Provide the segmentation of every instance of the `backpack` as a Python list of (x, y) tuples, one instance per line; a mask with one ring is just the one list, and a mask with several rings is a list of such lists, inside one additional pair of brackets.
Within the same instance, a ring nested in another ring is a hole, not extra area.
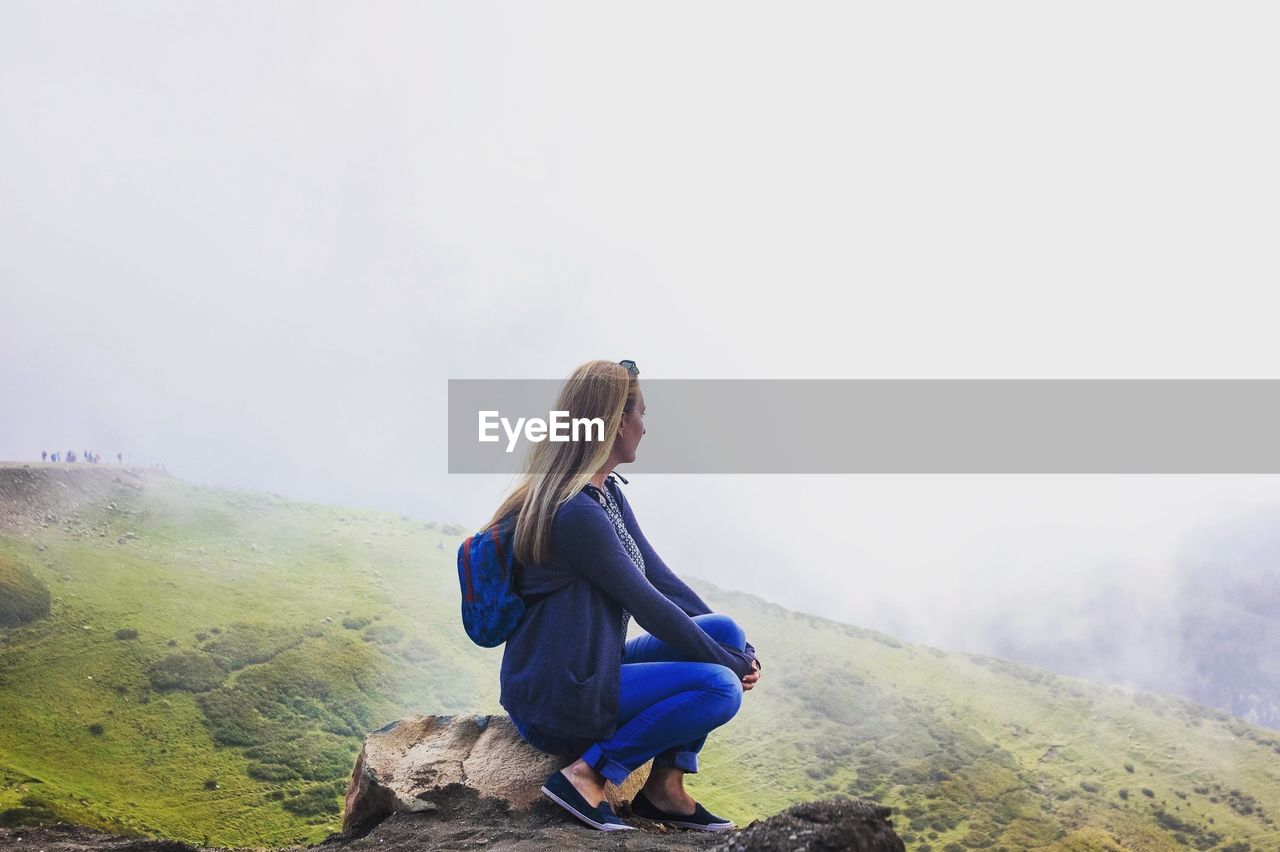
[[(471, 536), (463, 541), (458, 550), (458, 571), (461, 593), (461, 611), (464, 627), (469, 637), (481, 647), (495, 647), (507, 641), (519, 624), (527, 609), (555, 592), (547, 592), (522, 598), (515, 590), (515, 575), (520, 566), (514, 555), (514, 536), (516, 515)], [(606, 481), (615, 478), (627, 482), (620, 474), (612, 472)], [(603, 503), (604, 499), (592, 486), (593, 497)]]
[(515, 630), (524, 614), (527, 605), (514, 589), (515, 571), (519, 566), (514, 557), (514, 518), (509, 522), (496, 524), (464, 540), (458, 549), (458, 568), (461, 591), (461, 615), (466, 632), (475, 643), (483, 647), (495, 647), (505, 642)]

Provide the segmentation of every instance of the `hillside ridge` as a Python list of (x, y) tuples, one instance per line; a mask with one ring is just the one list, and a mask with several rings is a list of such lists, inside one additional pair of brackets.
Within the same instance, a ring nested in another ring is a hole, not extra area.
[[(495, 697), (500, 649), (476, 648), (461, 629), (454, 553), (466, 530), (388, 512), (286, 500), (278, 495), (193, 485), (159, 471), (87, 465), (0, 467), (0, 518), (19, 519), (0, 529), (0, 585), (6, 564), (48, 590), (48, 613), (0, 630), (0, 823), (6, 820), (74, 821), (94, 830), (145, 834), (216, 847), (314, 845), (337, 831), (351, 768), (366, 734), (408, 714), (501, 714)], [(729, 612), (742, 623), (770, 670), (736, 716), (707, 742), (704, 767), (689, 783), (711, 808), (743, 826), (805, 802), (862, 799), (890, 806), (903, 841), (922, 852), (961, 848), (1204, 849), (1263, 849), (1277, 836), (1271, 813), (1280, 806), (1276, 735), (1182, 698), (1095, 683), (988, 656), (945, 652), (689, 579), (715, 611)]]

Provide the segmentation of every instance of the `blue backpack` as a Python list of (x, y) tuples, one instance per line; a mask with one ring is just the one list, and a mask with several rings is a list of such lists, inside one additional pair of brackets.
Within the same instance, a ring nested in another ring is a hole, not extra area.
[(514, 556), (514, 520), (492, 526), (464, 540), (458, 549), (458, 568), (461, 591), (461, 613), (466, 632), (475, 643), (483, 647), (495, 647), (506, 641), (518, 626), (526, 608), (525, 602), (515, 591), (515, 572), (518, 566)]
[[(461, 590), (461, 615), (466, 632), (475, 643), (483, 647), (495, 647), (507, 641), (528, 609), (555, 592), (549, 591), (523, 598), (516, 592), (515, 574), (520, 566), (514, 555), (514, 536), (516, 516), (512, 515), (506, 520), (477, 533), (463, 541), (458, 550), (458, 571)], [(613, 471), (608, 478), (628, 482), (619, 474)], [(605, 500), (596, 489), (592, 488), (593, 496), (600, 501)]]

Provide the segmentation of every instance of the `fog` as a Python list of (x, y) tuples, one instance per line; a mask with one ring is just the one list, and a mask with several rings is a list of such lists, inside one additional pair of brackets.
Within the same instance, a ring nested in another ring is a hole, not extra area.
[[(0, 40), (0, 459), (37, 460), (41, 450), (119, 452), (189, 480), (476, 525), (488, 519), (508, 480), (447, 474), (445, 408), (448, 378), (562, 378), (583, 360), (635, 358), (644, 378), (1273, 378), (1278, 164), (1275, 89), (1274, 7), (1083, 3), (1055, 10), (1008, 4), (856, 7), (725, 4), (122, 3), (6, 2)], [(1098, 598), (1134, 592), (1134, 635), (1168, 620), (1187, 537), (1280, 504), (1274, 476), (634, 476), (626, 489), (650, 540), (677, 573), (949, 649), (980, 651), (1089, 633)], [(1154, 639), (1118, 668), (1159, 670), (1173, 662)], [(753, 413), (724, 412), (725, 431)]]

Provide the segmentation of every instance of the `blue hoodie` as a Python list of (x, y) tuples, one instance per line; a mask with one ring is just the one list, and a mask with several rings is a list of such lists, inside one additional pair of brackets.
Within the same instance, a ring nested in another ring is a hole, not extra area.
[(711, 612), (706, 603), (665, 565), (644, 536), (612, 473), (606, 482), (622, 510), (624, 520), (643, 557), (646, 570), (643, 574), (627, 553), (611, 521), (589, 484), (558, 508), (550, 531), (551, 556), (545, 563), (520, 566), (515, 588), (530, 604), (519, 626), (506, 642), (502, 659), (500, 704), (534, 734), (530, 742), (544, 750), (575, 752), (612, 736), (617, 729), (622, 648), (621, 632), (624, 607), (648, 633), (683, 652), (688, 660), (723, 664), (742, 678), (751, 672), (755, 649), (747, 642), (745, 651), (715, 641), (690, 617)]

